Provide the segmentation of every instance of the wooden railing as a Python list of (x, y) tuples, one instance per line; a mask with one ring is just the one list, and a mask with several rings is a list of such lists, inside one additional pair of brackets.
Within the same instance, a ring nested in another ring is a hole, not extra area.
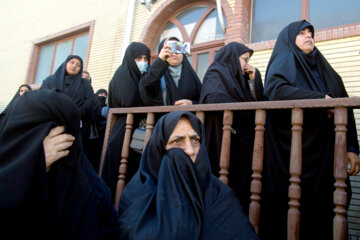
[(360, 108), (360, 98), (355, 97), (353, 98), (338, 98), (328, 99), (306, 100), (272, 101), (237, 103), (215, 104), (196, 105), (188, 106), (168, 106), (148, 107), (126, 108), (114, 108), (109, 110), (103, 149), (101, 159), (100, 171), (101, 173), (106, 148), (110, 134), (119, 114), (127, 114), (126, 129), (122, 151), (122, 158), (119, 170), (119, 177), (116, 195), (115, 204), (116, 208), (125, 185), (125, 181), (129, 148), (134, 120), (134, 114), (147, 113), (145, 146), (151, 136), (155, 122), (155, 113), (163, 113), (177, 111), (184, 111), (195, 112), (199, 119), (204, 122), (206, 114), (204, 113), (211, 111), (224, 111), (223, 120), (223, 135), (220, 158), (220, 180), (228, 185), (228, 175), (230, 164), (231, 127), (233, 122), (233, 111), (242, 110), (252, 110), (256, 111), (255, 118), (255, 135), (252, 166), (251, 199), (249, 214), (249, 219), (257, 233), (259, 232), (260, 209), (260, 197), (262, 185), (261, 180), (261, 174), (263, 167), (264, 138), (266, 110), (275, 109), (292, 109), (292, 137), (290, 159), (290, 174), (288, 222), (288, 239), (299, 239), (300, 219), (299, 202), (301, 194), (300, 179), (302, 168), (302, 135), (303, 113), (303, 108), (334, 108), (335, 140), (334, 165), (335, 190), (334, 194), (335, 216), (333, 222), (333, 235), (335, 240), (346, 239), (347, 227), (346, 214), (347, 194), (345, 190), (347, 186), (345, 182), (347, 175), (346, 142), (347, 107)]

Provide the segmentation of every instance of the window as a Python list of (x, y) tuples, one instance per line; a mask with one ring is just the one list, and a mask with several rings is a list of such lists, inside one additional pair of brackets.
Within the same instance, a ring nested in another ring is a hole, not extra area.
[(225, 34), (221, 28), (216, 7), (211, 5), (212, 6), (194, 6), (186, 9), (177, 14), (173, 17), (170, 17), (168, 21), (161, 31), (155, 44), (153, 50), (157, 55), (158, 51), (158, 47), (161, 40), (167, 37), (174, 36), (178, 38), (182, 41), (190, 42), (191, 46), (191, 52), (189, 56), (187, 56), (189, 61), (192, 65), (199, 77), (201, 81), (209, 65), (213, 60), (215, 56), (215, 52), (224, 45)]
[(252, 21), (251, 42), (259, 42), (263, 41), (276, 39), (281, 30), (289, 23), (297, 20), (301, 19), (301, 0), (292, 1), (284, 0), (253, 0), (252, 13)]
[(358, 14), (360, 7), (360, 0), (346, 0), (342, 1), (334, 0), (294, 0), (290, 1), (286, 0), (252, 0), (251, 33), (251, 43), (271, 40), (275, 40), (282, 29), (291, 22), (302, 19), (306, 19), (313, 25), (316, 30), (327, 28), (338, 27), (344, 25), (358, 23), (360, 22), (360, 15)]
[(309, 0), (309, 20), (313, 25), (315, 29), (321, 29), (350, 24), (360, 22), (360, 16), (359, 12), (360, 8), (360, 0), (347, 0), (343, 1), (327, 0)]
[(67, 57), (67, 56), (71, 54), (80, 56), (84, 61), (85, 57), (88, 38), (88, 33), (82, 35), (74, 36), (69, 39), (62, 40), (51, 43), (40, 47), (39, 59), (38, 61), (35, 80), (35, 83), (41, 83), (48, 76), (54, 73), (57, 69), (64, 61)]
[(87, 51), (89, 48), (89, 44), (93, 28), (93, 21), (68, 30), (40, 40), (35, 43), (28, 73), (27, 82), (29, 84), (36, 84), (35, 88), (39, 86), (45, 78), (54, 73), (67, 57), (67, 56), (71, 54), (80, 56), (83, 60), (84, 64), (84, 69), (86, 69), (88, 59), (87, 58)]

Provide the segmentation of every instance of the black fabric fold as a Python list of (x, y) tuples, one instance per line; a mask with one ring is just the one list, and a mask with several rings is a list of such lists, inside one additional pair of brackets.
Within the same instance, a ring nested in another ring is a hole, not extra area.
[(211, 170), (204, 141), (202, 141), (195, 163), (185, 154), (183, 150), (174, 148), (167, 151), (165, 148), (168, 140), (179, 119), (184, 116), (188, 118), (195, 130), (203, 140), (205, 136), (202, 124), (193, 114), (186, 112), (172, 112), (160, 118), (154, 129), (153, 134), (143, 153), (138, 172), (126, 186), (120, 200), (119, 207), (119, 216), (117, 229), (118, 239), (258, 239), (249, 221), (243, 212), (240, 204), (229, 187), (224, 184), (211, 174)]

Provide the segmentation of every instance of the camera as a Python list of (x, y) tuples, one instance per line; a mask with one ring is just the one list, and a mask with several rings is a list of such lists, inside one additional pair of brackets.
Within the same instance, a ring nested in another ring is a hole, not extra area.
[(190, 54), (190, 44), (189, 42), (175, 41), (167, 41), (167, 43), (165, 43), (171, 47), (171, 52), (176, 53), (186, 54)]

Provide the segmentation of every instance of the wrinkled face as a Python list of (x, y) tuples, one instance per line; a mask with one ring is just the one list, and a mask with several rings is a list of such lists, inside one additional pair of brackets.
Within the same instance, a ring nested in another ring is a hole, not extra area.
[(148, 64), (149, 62), (149, 60), (147, 56), (145, 55), (140, 55), (140, 56), (135, 58), (135, 60), (134, 58), (135, 62), (144, 62)]
[(180, 148), (190, 157), (193, 162), (195, 162), (201, 144), (200, 141), (200, 137), (193, 128), (190, 122), (186, 117), (182, 117), (178, 122), (170, 137), (166, 146), (166, 150), (168, 150), (172, 148)]
[(88, 73), (84, 72), (82, 74), (82, 78), (84, 78), (88, 80), (90, 80), (90, 75)]
[(73, 75), (77, 75), (79, 72), (81, 68), (81, 62), (80, 60), (76, 58), (73, 58), (69, 60), (66, 65), (66, 70), (67, 74), (71, 76)]
[(314, 49), (315, 45), (312, 33), (309, 28), (305, 28), (299, 32), (296, 38), (295, 44), (303, 51), (307, 54), (311, 53)]
[(250, 52), (247, 52), (243, 54), (239, 57), (239, 59), (242, 71), (242, 74), (245, 75), (245, 69), (247, 69), (248, 64), (250, 57)]
[(19, 90), (19, 96), (23, 95), (25, 92), (29, 91), (29, 88), (25, 86), (22, 86)]

